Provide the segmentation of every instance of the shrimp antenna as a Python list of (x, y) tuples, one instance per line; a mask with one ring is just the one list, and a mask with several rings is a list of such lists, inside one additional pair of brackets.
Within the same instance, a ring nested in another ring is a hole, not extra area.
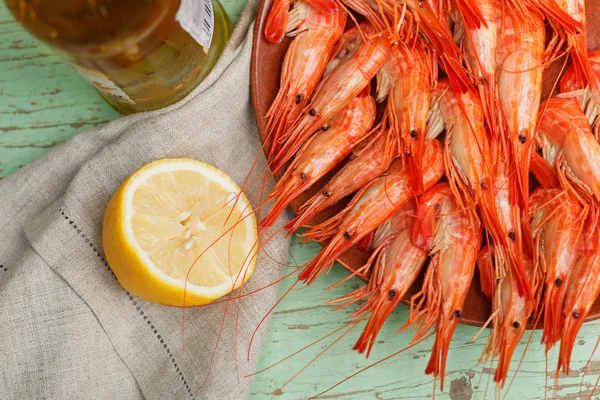
[(355, 376), (360, 374), (369, 369), (386, 361), (423, 342), (433, 336), (436, 332), (431, 332), (426, 336), (412, 343), (398, 351), (387, 356), (367, 366), (356, 372), (339, 382), (327, 389), (321, 392), (316, 395), (309, 398), (311, 400), (321, 396), (326, 393), (334, 389)]

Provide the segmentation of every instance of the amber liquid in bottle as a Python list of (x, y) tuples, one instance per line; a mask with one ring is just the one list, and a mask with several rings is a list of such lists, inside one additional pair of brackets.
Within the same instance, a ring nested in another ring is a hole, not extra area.
[(202, 46), (197, 39), (185, 30), (177, 16), (182, 3), (187, 3), (188, 7), (205, 7), (207, 13), (211, 3), (206, 4), (201, 0), (5, 0), (15, 17), (34, 35), (51, 46), (82, 75), (94, 85), (107, 102), (120, 112), (126, 114), (157, 109), (170, 105), (185, 97), (208, 75), (222, 52), (231, 31), (231, 25), (218, 0), (204, 0), (212, 2), (212, 39), (209, 46)]

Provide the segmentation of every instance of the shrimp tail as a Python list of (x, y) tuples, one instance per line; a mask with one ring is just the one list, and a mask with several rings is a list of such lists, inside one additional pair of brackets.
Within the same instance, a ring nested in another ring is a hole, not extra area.
[(425, 370), (425, 374), (433, 374), (435, 378), (440, 377), (440, 388), (443, 392), (444, 384), (444, 374), (449, 347), (453, 334), (459, 320), (453, 316), (449, 316), (442, 313), (438, 321), (437, 332), (430, 359)]
[(265, 25), (265, 36), (269, 42), (276, 44), (280, 43), (284, 36), (288, 20), (290, 5), (290, 0), (274, 0)]
[(338, 3), (334, 0), (304, 0), (307, 4), (315, 9), (321, 13), (329, 15), (335, 14), (338, 10)]
[(545, 159), (535, 152), (532, 152), (530, 167), (531, 171), (540, 184), (546, 189), (559, 188), (559, 182), (558, 177), (555, 170)]
[(368, 252), (371, 246), (372, 241), (374, 236), (374, 231), (372, 231), (357, 242), (356, 247), (360, 250), (364, 252)]
[(427, 251), (433, 246), (435, 231), (435, 216), (431, 208), (420, 204), (417, 199), (417, 216), (415, 219), (412, 230), (412, 242), (418, 247)]
[(490, 298), (493, 297), (495, 289), (494, 266), (492, 256), (492, 251), (489, 245), (485, 245), (481, 250), (478, 256), (477, 261), (477, 265), (479, 272), (481, 289), (484, 294), (485, 295)]

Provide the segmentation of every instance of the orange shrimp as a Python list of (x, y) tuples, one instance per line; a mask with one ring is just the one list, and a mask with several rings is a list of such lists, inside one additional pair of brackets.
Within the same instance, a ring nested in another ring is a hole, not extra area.
[(574, 344), (576, 337), (592, 306), (600, 294), (600, 249), (598, 241), (598, 233), (596, 230), (587, 244), (583, 246), (583, 250), (576, 262), (572, 272), (572, 277), (567, 287), (566, 292), (563, 312), (565, 317), (558, 360), (557, 374), (561, 369), (567, 374), (569, 373), (570, 361)]
[(393, 138), (386, 130), (379, 133), (373, 133), (374, 137), (370, 143), (365, 146), (355, 158), (350, 161), (327, 182), (322, 190), (301, 206), (299, 214), (285, 226), (290, 234), (301, 227), (306, 225), (319, 213), (345, 197), (355, 192), (369, 184), (389, 168), (396, 155), (396, 146)]
[[(396, 155), (396, 149), (395, 138), (389, 133), (389, 129), (380, 126), (381, 132), (373, 134), (374, 139), (359, 152), (357, 157), (353, 159), (347, 164), (326, 184), (321, 192), (316, 194), (301, 207), (299, 215), (289, 223), (285, 227), (290, 233), (307, 224), (319, 213), (349, 195), (366, 186), (388, 169)], [(428, 117), (427, 132), (427, 140), (433, 140), (443, 132), (444, 126), (439, 105), (439, 99), (436, 95), (431, 100), (431, 106)]]
[(582, 87), (589, 85), (592, 95), (598, 104), (600, 104), (600, 76), (594, 72), (588, 56), (587, 31), (585, 5), (585, 0), (555, 0), (560, 7), (578, 23), (577, 27), (565, 33), (567, 39), (568, 47), (571, 52), (571, 57), (573, 62), (571, 67), (572, 73), (571, 79), (578, 83), (575, 84)]
[(566, 193), (556, 189), (546, 189), (538, 188), (532, 192), (529, 203), (528, 220), (534, 242), (534, 262), (541, 267), (545, 274), (543, 337), (542, 341), (546, 344), (546, 352), (560, 339), (561, 329), (565, 319), (563, 312), (566, 290), (571, 280), (573, 267), (577, 258), (580, 238), (582, 229), (581, 205)]
[[(399, 2), (392, 0), (341, 0), (345, 5), (363, 15), (375, 28), (375, 33), (389, 36), (390, 42), (397, 43), (401, 41), (420, 40), (424, 37), (426, 43), (439, 57), (438, 61), (448, 76), (455, 91), (462, 92), (471, 86), (467, 72), (462, 65), (463, 55), (452, 39), (451, 33), (448, 27), (443, 24), (430, 4), (424, 0), (406, 0)], [(477, 10), (477, 6), (464, 8), (466, 10)], [(473, 6), (472, 0), (460, 0)]]
[[(332, 238), (308, 264), (299, 275), (299, 279), (311, 283), (324, 271), (332, 266), (337, 257), (379, 226), (410, 200), (413, 195), (411, 188), (409, 170), (400, 159), (393, 163), (388, 172), (357, 193), (347, 208), (336, 216), (325, 222), (314, 227), (302, 236), (310, 239), (321, 241)], [(436, 140), (432, 140), (427, 144), (423, 159), (424, 165), (423, 170), (424, 188), (432, 187), (443, 175), (444, 171), (442, 152), (442, 144)]]
[(537, 11), (526, 8), (520, 11), (514, 8), (506, 7), (503, 15), (498, 21), (501, 36), (496, 49), (498, 95), (500, 102), (500, 109), (507, 128), (507, 139), (515, 164), (519, 190), (519, 203), (527, 207), (529, 192), (529, 165), (531, 154), (534, 148), (534, 135), (541, 94), (542, 84), (543, 61), (545, 53), (545, 29), (543, 15)]
[(382, 229), (387, 232), (386, 240), (377, 246), (376, 258), (372, 257), (374, 266), (368, 266), (373, 270), (368, 286), (358, 289), (346, 297), (354, 299), (365, 297), (365, 290), (368, 296), (367, 301), (352, 316), (356, 318), (366, 314), (370, 314), (369, 320), (353, 348), (360, 353), (366, 352), (368, 357), (374, 344), (378, 334), (386, 320), (403, 298), (419, 274), (427, 258), (427, 252), (412, 243), (412, 224), (416, 210), (415, 202), (411, 201), (389, 220), (389, 227), (383, 226), (377, 229), (377, 234)]
[(344, 160), (358, 143), (365, 139), (375, 120), (376, 112), (375, 100), (365, 92), (354, 99), (343, 109), (334, 115), (327, 125), (327, 128), (313, 136), (300, 150), (271, 193), (267, 201), (277, 199), (269, 213), (260, 223), (261, 229), (266, 229), (272, 226), (284, 210), (295, 198), (308, 189), (323, 176)]
[(482, 15), (487, 24), (476, 28), (470, 27), (466, 24), (457, 24), (455, 36), (459, 35), (459, 40), (461, 44), (471, 72), (479, 91), (485, 118), (488, 123), (493, 140), (497, 140), (500, 130), (497, 113), (498, 103), (496, 92), (496, 62), (495, 58), (498, 35), (496, 21), (500, 14), (500, 5), (498, 0), (475, 0)]
[[(585, 87), (582, 81), (577, 79), (575, 66), (571, 65), (563, 75), (560, 80), (560, 86), (559, 84), (560, 93), (558, 97), (568, 98), (574, 101), (581, 107), (592, 126), (596, 128), (595, 133), (596, 139), (600, 138), (597, 121), (600, 114), (599, 105), (596, 100), (589, 85)], [(591, 72), (596, 79), (600, 79), (600, 50), (596, 50), (588, 53), (588, 60), (591, 68)]]
[[(274, 172), (280, 169), (286, 162), (290, 160), (307, 139), (327, 122), (333, 115), (344, 107), (366, 87), (384, 62), (390, 49), (389, 41), (381, 37), (375, 37), (365, 42), (357, 26), (344, 33), (334, 52), (334, 58), (329, 62), (335, 64), (334, 68), (326, 75), (315, 91), (314, 96), (304, 110), (305, 114), (293, 124), (282, 138), (283, 143), (280, 150), (270, 161), (270, 167)], [(369, 24), (363, 23), (359, 28), (364, 32), (371, 32), (372, 28)]]
[[(529, 289), (523, 265), (513, 248), (509, 246), (507, 240), (510, 230), (506, 232), (501, 224), (496, 205), (494, 185), (495, 181), (493, 163), (493, 158), (483, 120), (483, 111), (476, 92), (472, 90), (458, 96), (448, 88), (447, 81), (439, 81), (437, 90), (445, 92), (440, 101), (441, 112), (446, 124), (446, 136), (445, 159), (448, 180), (459, 204), (463, 208), (468, 208), (473, 219), (477, 219), (475, 212), (475, 205), (479, 209), (484, 223), (496, 246), (502, 248), (504, 253), (511, 261), (510, 265), (514, 272), (523, 292), (528, 293)], [(462, 103), (463, 107), (459, 105), (459, 99)]]
[(490, 298), (494, 296), (496, 283), (496, 276), (493, 255), (490, 245), (485, 244), (482, 248), (479, 253), (477, 260), (477, 265), (480, 278), (480, 284), (482, 291), (486, 297)]
[(430, 265), (427, 271), (422, 291), (419, 295), (423, 300), (418, 304), (426, 304), (424, 311), (411, 310), (411, 314), (417, 312), (418, 316), (409, 320), (416, 326), (420, 323), (414, 340), (423, 337), (434, 323), (436, 326), (436, 337), (430, 359), (425, 371), (426, 374), (433, 374), (436, 379), (440, 376), (440, 386), (443, 391), (445, 366), (450, 342), (458, 322), (462, 315), (462, 309), (472, 281), (477, 257), (482, 240), (481, 227), (478, 221), (474, 220), (458, 203), (448, 183), (440, 183), (428, 190), (419, 200), (419, 213), (413, 229), (413, 238), (417, 237), (418, 241), (413, 240), (414, 244), (419, 244), (433, 255)]
[[(531, 287), (531, 277), (525, 265), (523, 264), (525, 256), (532, 258), (532, 247), (524, 248), (523, 243), (523, 237), (521, 217), (521, 209), (517, 202), (517, 179), (512, 169), (513, 164), (510, 159), (510, 155), (499, 160), (496, 166), (496, 178), (494, 183), (495, 201), (496, 209), (502, 231), (503, 237), (508, 238), (506, 246), (496, 246), (494, 250), (495, 270), (497, 280), (503, 278), (513, 271), (517, 270), (523, 265), (523, 270), (529, 286), (531, 290), (529, 294), (533, 296), (534, 291)], [(521, 292), (522, 296), (527, 293)], [(512, 279), (517, 279), (514, 275)]]
[[(515, 350), (526, 330), (528, 321), (534, 311), (537, 298), (531, 299), (519, 293), (516, 281), (513, 274), (509, 273), (496, 283), (489, 282), (485, 283), (494, 285), (492, 300), (492, 304), (494, 327), (484, 350), (484, 359), (490, 356), (495, 357), (499, 356), (497, 369), (493, 380), (503, 387), (506, 380), (509, 366)], [(537, 297), (538, 275), (534, 269), (533, 262), (530, 257), (525, 257), (523, 261), (531, 287)], [(485, 259), (491, 263), (491, 255), (493, 251), (487, 246), (481, 251), (485, 253)], [(483, 266), (478, 263), (482, 258), (482, 252), (477, 263), (481, 272)]]
[(266, 133), (271, 142), (269, 153), (274, 155), (279, 151), (281, 137), (290, 124), (298, 118), (308, 102), (324, 73), (336, 43), (342, 35), (347, 19), (347, 12), (340, 10), (328, 15), (320, 13), (303, 2), (299, 1), (294, 3), (294, 7), (290, 12), (290, 17), (286, 31), (289, 36), (296, 36), (287, 49), (282, 68), (279, 89), (276, 97), (265, 116), (267, 118)]
[(421, 175), (422, 154), (425, 141), (430, 104), (433, 60), (417, 40), (407, 44), (401, 43), (392, 47), (391, 53), (383, 66), (377, 74), (377, 100), (381, 101), (389, 94), (387, 115), (389, 119), (391, 133), (397, 137), (398, 145), (403, 144), (403, 153), (409, 156), (409, 166), (415, 190), (419, 195), (423, 190), (423, 183)]
[(596, 200), (600, 200), (600, 166), (598, 162), (600, 158), (600, 145), (593, 135), (589, 121), (578, 106), (573, 102), (565, 98), (551, 97), (540, 106), (540, 120), (538, 124), (539, 140), (542, 144), (542, 151), (544, 158), (558, 169), (563, 168), (557, 161), (564, 158), (565, 168), (568, 168), (567, 175), (583, 195), (590, 193)]
[[(289, 0), (274, 0), (265, 25), (265, 36), (269, 42), (276, 44), (282, 41), (287, 26), (291, 5), (298, 6), (299, 1)], [(326, 15), (335, 15), (338, 11), (338, 6), (336, 0), (302, 0), (305, 4), (313, 8), (320, 13)], [(342, 25), (343, 30), (344, 25)]]

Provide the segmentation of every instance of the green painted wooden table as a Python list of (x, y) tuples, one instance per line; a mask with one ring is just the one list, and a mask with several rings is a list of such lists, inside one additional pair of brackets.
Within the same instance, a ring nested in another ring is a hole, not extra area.
[[(0, 178), (9, 175), (22, 166), (43, 155), (78, 132), (107, 122), (119, 116), (100, 97), (95, 90), (47, 48), (34, 39), (16, 23), (0, 1)], [(337, 335), (333, 335), (295, 356), (254, 378), (251, 394), (252, 399), (268, 398), (274, 395), (281, 399), (304, 399), (326, 389), (369, 364), (403, 348), (409, 343), (410, 334), (397, 334), (396, 331), (407, 317), (407, 308), (401, 305), (386, 324), (368, 361), (350, 349), (360, 327), (336, 342)], [(339, 267), (310, 287), (294, 290), (277, 308), (269, 325), (258, 368), (264, 368), (344, 325), (353, 309), (334, 311), (327, 301), (350, 291), (362, 283), (354, 279), (332, 290), (324, 289), (348, 275)], [(411, 399), (432, 397), (433, 389), (432, 377), (423, 374), (433, 342), (429, 340), (355, 377), (324, 396), (345, 399)], [(488, 333), (487, 329), (473, 345), (466, 342), (478, 331), (475, 327), (459, 326), (452, 341), (447, 368), (445, 392), (435, 394), (439, 399), (480, 399), (494, 396), (491, 363), (478, 364)], [(600, 333), (600, 321), (584, 325), (576, 342), (570, 376), (560, 378), (557, 397), (567, 399), (587, 399), (600, 373), (600, 351), (585, 368)], [(549, 353), (550, 375), (546, 376), (546, 359), (540, 342), (540, 334), (536, 331), (522, 363), (519, 373), (505, 398), (524, 400), (551, 397), (557, 349)], [(301, 245), (294, 239), (289, 258), (290, 265), (299, 265), (315, 254), (317, 246), (313, 244)], [(224, 0), (223, 4), (234, 22), (243, 7), (244, 0)], [(306, 365), (310, 366), (282, 389), (280, 388)], [(518, 356), (511, 366), (509, 378), (513, 375), (518, 363)], [(324, 350), (328, 350), (318, 361), (312, 362)], [(519, 356), (524, 348), (523, 343), (516, 351)], [(289, 287), (287, 282), (282, 285), (282, 292)], [(600, 392), (592, 397), (600, 399)]]

